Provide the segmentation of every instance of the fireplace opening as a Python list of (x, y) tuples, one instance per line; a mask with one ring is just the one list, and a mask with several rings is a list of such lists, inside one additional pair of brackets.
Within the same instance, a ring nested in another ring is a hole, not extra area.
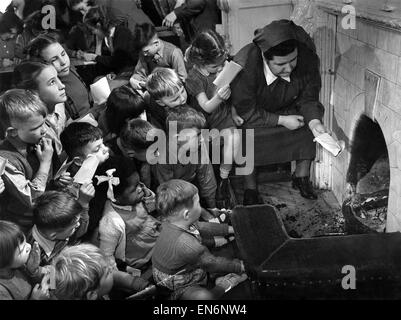
[(379, 124), (366, 115), (362, 115), (357, 122), (352, 139), (350, 154), (351, 157), (346, 179), (348, 186), (348, 194), (343, 204), (342, 209), (345, 221), (345, 229), (348, 234), (354, 234), (384, 232), (386, 224), (388, 201), (390, 177), (390, 170), (388, 152), (384, 136)]

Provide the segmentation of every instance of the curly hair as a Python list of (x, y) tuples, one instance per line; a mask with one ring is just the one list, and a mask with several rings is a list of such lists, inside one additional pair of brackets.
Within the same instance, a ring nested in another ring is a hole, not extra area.
[(192, 43), (188, 50), (187, 54), (188, 62), (195, 65), (202, 66), (210, 64), (214, 64), (218, 62), (226, 59), (228, 53), (225, 46), (224, 40), (219, 34), (212, 30), (207, 30), (198, 34)]

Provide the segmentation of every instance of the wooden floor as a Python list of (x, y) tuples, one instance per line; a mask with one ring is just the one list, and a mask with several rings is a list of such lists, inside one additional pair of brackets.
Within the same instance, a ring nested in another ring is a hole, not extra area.
[[(269, 183), (265, 182), (259, 183), (259, 192), (264, 202), (272, 205), (276, 207), (281, 216), (287, 231), (291, 237), (310, 237), (334, 234), (344, 234), (344, 221), (340, 205), (337, 201), (332, 192), (327, 190), (316, 190), (318, 196), (318, 200), (309, 200), (300, 196), (299, 191), (292, 189), (290, 180), (282, 182), (275, 182)], [(242, 203), (243, 193), (243, 187), (239, 178), (232, 182), (239, 203)]]

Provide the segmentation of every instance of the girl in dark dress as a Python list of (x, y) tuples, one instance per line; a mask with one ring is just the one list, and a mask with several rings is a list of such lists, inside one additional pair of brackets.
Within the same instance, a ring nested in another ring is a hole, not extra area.
[[(230, 106), (227, 102), (231, 93), (229, 84), (218, 89), (213, 83), (217, 75), (223, 68), (227, 58), (227, 51), (222, 37), (212, 30), (208, 30), (200, 33), (195, 39), (189, 48), (187, 53), (188, 61), (193, 67), (189, 72), (186, 81), (186, 86), (189, 94), (192, 98), (192, 106), (197, 110), (203, 113), (207, 121), (207, 127), (210, 129), (217, 129), (222, 133), (214, 139), (220, 139), (224, 132), (224, 140), (222, 162), (220, 165), (220, 182), (217, 189), (216, 200), (222, 202), (220, 207), (225, 207), (229, 202), (229, 186), (228, 177), (240, 146), (240, 136), (236, 128), (236, 122), (239, 118), (236, 114), (235, 109)], [(235, 118), (232, 117), (232, 109), (234, 110)]]

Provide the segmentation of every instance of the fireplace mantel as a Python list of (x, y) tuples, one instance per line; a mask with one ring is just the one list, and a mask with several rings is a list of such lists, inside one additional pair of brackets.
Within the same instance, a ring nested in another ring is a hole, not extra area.
[(393, 0), (388, 2), (387, 6), (392, 7), (393, 11), (389, 12), (383, 10), (386, 1), (378, 0), (355, 0), (348, 4), (341, 0), (316, 0), (317, 7), (326, 12), (338, 15), (343, 15), (342, 8), (347, 5), (351, 5), (355, 7), (355, 14), (357, 18), (372, 23), (378, 24), (386, 28), (395, 29), (401, 32), (401, 1)]

